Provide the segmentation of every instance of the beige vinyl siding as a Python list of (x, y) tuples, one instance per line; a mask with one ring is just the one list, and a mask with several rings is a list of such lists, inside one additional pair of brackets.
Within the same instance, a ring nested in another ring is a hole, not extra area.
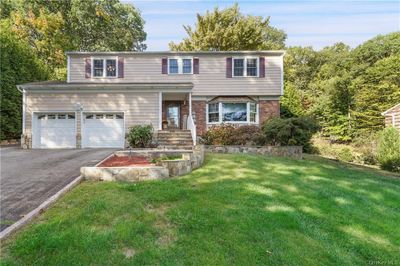
[[(115, 111), (124, 112), (125, 116), (125, 133), (130, 126), (138, 124), (152, 124), (156, 130), (159, 124), (158, 120), (159, 111), (158, 92), (144, 92), (117, 92), (115, 93), (33, 93), (27, 93), (26, 128), (26, 133), (31, 135), (32, 119), (33, 112), (56, 112), (67, 111), (76, 112), (76, 103), (80, 103), (83, 108), (83, 112), (100, 111), (100, 112)], [(79, 114), (75, 117), (78, 119), (77, 127), (77, 132), (80, 132), (80, 117)]]
[(91, 57), (88, 55), (70, 55), (70, 82), (103, 82), (107, 83), (130, 82), (190, 82), (194, 83), (193, 96), (220, 95), (266, 95), (277, 96), (281, 94), (281, 84), (282, 56), (267, 56), (255, 54), (245, 56), (254, 57), (265, 56), (265, 78), (251, 77), (240, 77), (226, 78), (226, 58), (231, 57), (240, 56), (240, 54), (236, 55), (216, 54), (201, 54), (197, 56), (200, 60), (200, 74), (195, 75), (185, 74), (166, 75), (161, 74), (161, 59), (169, 56), (146, 54), (141, 55), (123, 55), (124, 59), (124, 78), (108, 78), (110, 79), (97, 78), (85, 79), (85, 58)]

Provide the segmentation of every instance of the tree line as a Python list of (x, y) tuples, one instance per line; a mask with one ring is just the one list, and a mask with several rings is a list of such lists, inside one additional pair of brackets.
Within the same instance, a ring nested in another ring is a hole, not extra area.
[(187, 36), (178, 44), (171, 42), (170, 49), (187, 51), (194, 50), (253, 50), (286, 49), (284, 64), (284, 95), (281, 100), (281, 113), (282, 117), (312, 116), (320, 123), (323, 135), (337, 142), (348, 142), (355, 138), (378, 131), (384, 127), (384, 120), (380, 113), (400, 102), (400, 32), (377, 36), (353, 49), (343, 43), (337, 43), (317, 51), (310, 47), (285, 47), (286, 32), (269, 25), (269, 18), (242, 14), (237, 3), (233, 6), (222, 10), (217, 8), (202, 15), (197, 14), (197, 20), (194, 28), (190, 26), (184, 26)]

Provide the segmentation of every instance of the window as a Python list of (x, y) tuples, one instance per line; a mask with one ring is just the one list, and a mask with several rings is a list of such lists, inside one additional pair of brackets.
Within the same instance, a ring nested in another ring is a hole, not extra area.
[(192, 68), (193, 70), (193, 62), (192, 58), (169, 58), (168, 61), (168, 73), (171, 74), (191, 74), (193, 73)]
[(86, 114), (86, 119), (93, 119), (94, 117), (94, 115), (92, 114), (88, 114), (87, 116)]
[(244, 59), (234, 59), (234, 64), (233, 64), (234, 69), (233, 73), (234, 71), (234, 76), (244, 76)]
[(209, 104), (208, 107), (208, 121), (211, 123), (215, 122), (219, 122), (219, 103), (215, 103), (213, 104)]
[(247, 76), (257, 76), (257, 59), (255, 58), (250, 58), (252, 59), (247, 59)]
[(67, 117), (69, 119), (75, 119), (75, 115), (73, 114), (68, 114)]
[(250, 109), (249, 107), (250, 111), (249, 118), (250, 118), (250, 122), (256, 122), (257, 111), (257, 107), (256, 103), (249, 103)]
[(107, 114), (105, 115), (106, 119), (113, 119), (114, 117), (114, 115), (112, 114)]
[(103, 119), (104, 115), (102, 114), (97, 114), (95, 115), (96, 119)]
[(256, 103), (250, 102), (242, 102), (234, 103), (222, 102), (217, 103), (211, 103), (207, 105), (207, 123), (221, 123), (219, 122), (226, 123), (258, 123), (258, 113), (257, 109), (258, 107)]
[(233, 61), (233, 76), (236, 77), (257, 77), (258, 75), (258, 58), (234, 58)]
[(178, 74), (179, 72), (178, 59), (169, 59), (169, 73), (172, 74)]
[(58, 114), (57, 117), (59, 119), (66, 119), (66, 115), (64, 114)]
[(191, 74), (192, 72), (192, 60), (190, 59), (184, 59), (182, 60), (183, 64), (183, 73), (186, 74)]
[(123, 119), (123, 115), (121, 114), (116, 114), (116, 119)]
[(106, 76), (109, 77), (116, 77), (116, 60), (114, 59), (107, 59), (106, 62)]
[(47, 114), (47, 119), (56, 119), (56, 115), (54, 114), (49, 114), (48, 116)]
[(93, 77), (109, 77), (107, 78), (117, 77), (117, 59), (113, 58), (112, 59), (96, 58), (98, 59), (93, 59), (93, 67), (92, 71), (93, 73)]
[(246, 122), (247, 120), (247, 104), (245, 103), (224, 103), (222, 104), (223, 116), (223, 121), (226, 122)]
[(101, 59), (94, 59), (93, 62), (93, 76), (96, 77), (103, 77), (103, 70), (104, 66), (103, 65), (104, 61)]

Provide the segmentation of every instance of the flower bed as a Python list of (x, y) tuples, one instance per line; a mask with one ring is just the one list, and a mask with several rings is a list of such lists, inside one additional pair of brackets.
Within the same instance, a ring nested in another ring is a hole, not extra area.
[(113, 155), (113, 156), (109, 158), (105, 161), (100, 164), (99, 167), (121, 167), (132, 166), (149, 165), (151, 164), (148, 158), (144, 156), (119, 156)]
[(103, 181), (126, 181), (131, 182), (166, 178), (174, 176), (184, 175), (201, 166), (204, 159), (204, 147), (200, 145), (191, 150), (168, 150), (152, 149), (140, 150), (120, 151), (116, 152), (109, 158), (103, 162), (97, 167), (81, 167), (81, 174), (85, 179)]

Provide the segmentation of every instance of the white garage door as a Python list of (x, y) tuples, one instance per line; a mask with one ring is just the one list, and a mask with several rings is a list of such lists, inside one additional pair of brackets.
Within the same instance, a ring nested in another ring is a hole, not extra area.
[(33, 133), (33, 142), (32, 144), (33, 148), (76, 148), (76, 132), (75, 113), (50, 113), (48, 114), (35, 114), (34, 118)]
[(82, 148), (123, 148), (125, 140), (124, 125), (124, 117), (123, 113), (86, 113), (83, 115), (82, 136)]

